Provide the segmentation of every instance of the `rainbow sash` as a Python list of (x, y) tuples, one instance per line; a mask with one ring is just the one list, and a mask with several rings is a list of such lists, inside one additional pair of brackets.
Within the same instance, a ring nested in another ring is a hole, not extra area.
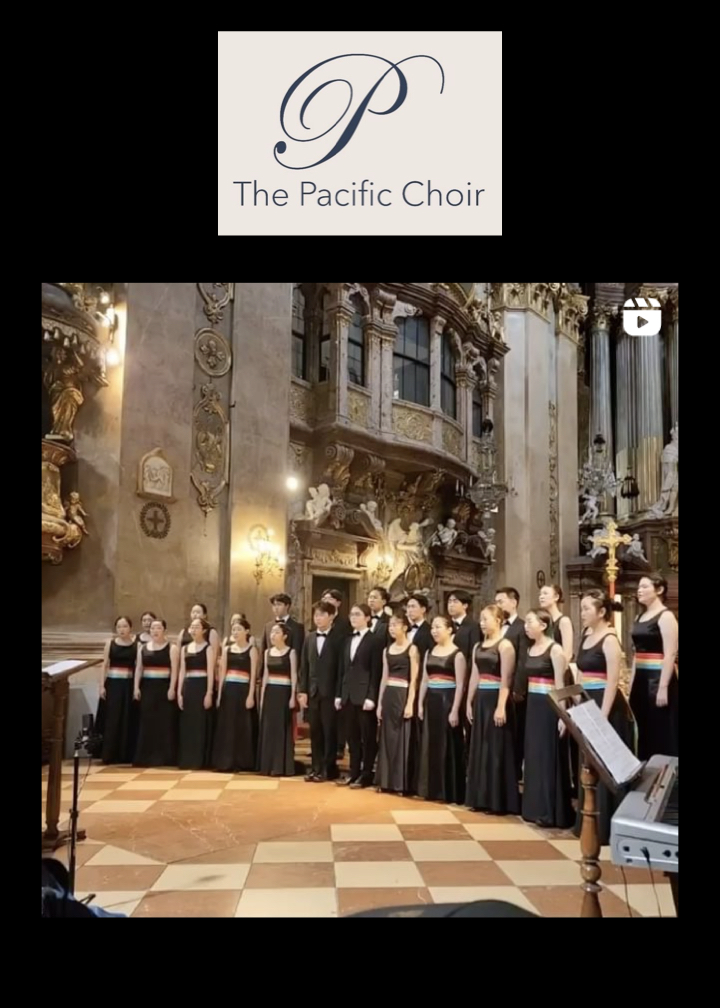
[(127, 679), (132, 678), (134, 673), (133, 670), (125, 668), (109, 668), (107, 674), (107, 678), (120, 679)]
[(588, 672), (586, 673), (581, 671), (581, 680), (580, 684), (583, 688), (588, 690), (599, 689), (604, 689), (607, 684), (607, 674), (599, 672)]
[(661, 654), (643, 653), (639, 653), (635, 655), (636, 671), (653, 672), (660, 672), (662, 669), (662, 664), (665, 656)]
[(498, 690), (501, 685), (501, 677), (486, 673), (480, 674), (478, 685), (478, 690)]
[(239, 683), (248, 684), (250, 680), (250, 676), (249, 673), (237, 672), (227, 673), (225, 680), (226, 683)]
[(530, 677), (528, 681), (528, 693), (539, 694), (544, 694), (546, 695), (555, 688), (554, 680), (538, 677)]
[(155, 679), (165, 679), (170, 677), (170, 668), (156, 667), (148, 670), (143, 669), (142, 678)]
[(291, 686), (291, 680), (290, 676), (274, 675), (269, 675), (267, 682), (267, 685), (272, 685)]
[(428, 678), (428, 687), (435, 689), (454, 689), (456, 685), (455, 677), (443, 674), (431, 674)]

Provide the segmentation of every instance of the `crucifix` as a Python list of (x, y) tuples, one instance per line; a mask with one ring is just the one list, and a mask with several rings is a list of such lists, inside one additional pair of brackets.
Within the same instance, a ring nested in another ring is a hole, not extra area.
[(608, 557), (605, 567), (608, 584), (608, 593), (611, 599), (615, 599), (615, 584), (619, 568), (616, 557), (616, 551), (619, 545), (629, 545), (633, 538), (627, 534), (618, 534), (617, 525), (613, 519), (607, 519), (604, 528), (595, 532), (590, 538), (595, 547), (600, 546), (607, 548)]
[[(601, 868), (599, 863), (600, 845), (599, 840), (597, 794), (598, 772), (587, 757), (585, 750), (580, 748), (580, 780), (583, 790), (582, 818), (580, 838), (583, 899), (581, 917), (602, 917), (599, 900)], [(629, 534), (618, 534), (616, 521), (607, 518), (602, 529), (598, 529), (590, 538), (595, 547), (606, 547), (608, 555), (605, 567), (608, 584), (608, 595), (611, 601), (615, 598), (615, 584), (619, 568), (616, 557), (616, 550), (622, 544), (627, 545), (633, 540)], [(610, 612), (611, 617), (614, 625), (614, 614)]]

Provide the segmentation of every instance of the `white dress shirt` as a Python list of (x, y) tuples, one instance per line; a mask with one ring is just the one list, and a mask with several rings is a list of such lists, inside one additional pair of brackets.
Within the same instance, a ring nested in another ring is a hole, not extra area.
[(368, 631), (369, 628), (364, 628), (359, 632), (359, 636), (353, 636), (351, 639), (351, 646), (350, 653), (351, 661), (354, 660), (358, 647), (364, 636)]
[(511, 617), (507, 617), (505, 620), (501, 629), (502, 635), (504, 637), (508, 630), (510, 625), (519, 617), (515, 614)]

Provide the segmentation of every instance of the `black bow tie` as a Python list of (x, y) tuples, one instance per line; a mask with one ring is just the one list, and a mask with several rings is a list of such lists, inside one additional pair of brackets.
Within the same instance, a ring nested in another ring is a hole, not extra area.
[(357, 637), (361, 636), (361, 632), (359, 631), (354, 631), (352, 635), (353, 637)]
[(419, 623), (417, 624), (413, 624), (411, 628), (417, 630), (422, 625)]
[(511, 625), (509, 619), (505, 619), (507, 620), (504, 620), (502, 625), (504, 626), (508, 626)]
[(319, 632), (318, 630), (317, 635), (319, 637), (325, 637), (327, 636), (327, 632)]
[(461, 625), (460, 621), (455, 621), (454, 619), (453, 624), (454, 628), (457, 629), (461, 626)]

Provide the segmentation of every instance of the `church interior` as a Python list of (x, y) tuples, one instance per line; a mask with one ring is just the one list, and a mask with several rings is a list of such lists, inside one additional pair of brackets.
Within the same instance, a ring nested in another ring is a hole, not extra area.
[(654, 283), (77, 283), (42, 285), (42, 810), (44, 914), (146, 917), (496, 916), (677, 916), (678, 285)]

